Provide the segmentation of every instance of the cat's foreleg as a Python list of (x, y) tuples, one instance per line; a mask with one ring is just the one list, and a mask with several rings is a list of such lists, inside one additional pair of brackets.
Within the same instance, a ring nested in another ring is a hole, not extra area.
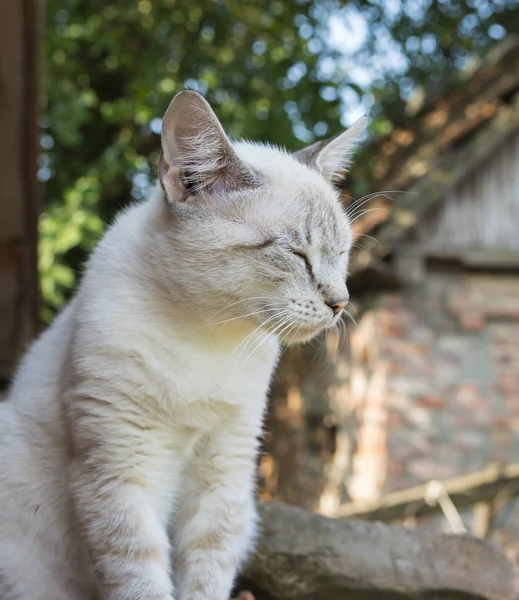
[(146, 443), (142, 429), (132, 427), (127, 421), (119, 431), (114, 417), (108, 420), (109, 425), (100, 419), (84, 418), (77, 425), (74, 436), (75, 454), (70, 476), (76, 516), (81, 533), (85, 540), (95, 575), (97, 596), (101, 600), (173, 600), (173, 586), (170, 574), (170, 546), (165, 519), (157, 508), (155, 492), (166, 456), (161, 455), (160, 448)]
[(256, 527), (256, 515), (254, 501), (254, 481), (256, 446), (256, 433), (249, 423), (240, 424), (233, 421), (207, 438), (198, 451), (193, 470), (189, 474), (183, 501), (174, 522), (174, 574), (180, 600), (228, 600), (237, 572), (252, 546)]

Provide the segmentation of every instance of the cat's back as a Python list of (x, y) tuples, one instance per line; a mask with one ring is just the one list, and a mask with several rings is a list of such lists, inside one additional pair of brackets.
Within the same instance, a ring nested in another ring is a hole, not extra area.
[[(2, 407), (2, 421), (5, 414), (16, 413), (19, 418), (36, 419), (36, 415), (43, 413), (47, 415), (46, 420), (55, 415), (52, 407), (61, 388), (67, 357), (73, 333), (76, 300), (72, 300), (68, 306), (57, 316), (53, 322), (31, 346), (23, 358), (15, 374), (12, 386)], [(0, 435), (0, 443), (3, 436)]]
[[(54, 548), (53, 554), (66, 543), (66, 532), (69, 528), (67, 514), (68, 498), (66, 478), (69, 455), (66, 424), (63, 416), (60, 394), (73, 327), (76, 301), (72, 301), (45, 332), (35, 341), (21, 362), (6, 400), (0, 403), (0, 504), (2, 508), (0, 515), (0, 593), (2, 597), (2, 568), (7, 572), (16, 572), (28, 551), (35, 552), (37, 548)], [(70, 550), (63, 550), (63, 557)], [(34, 568), (39, 569), (36, 560)]]
[(52, 472), (57, 468), (62, 468), (65, 455), (67, 434), (60, 397), (67, 354), (72, 334), (75, 304), (73, 300), (50, 326), (32, 345), (22, 360), (16, 373), (6, 400), (0, 403), (0, 499), (18, 497), (11, 488), (14, 484), (20, 487), (19, 492), (24, 491), (24, 485), (31, 485), (32, 480), (36, 486), (43, 468), (50, 468)]
[(18, 503), (23, 503), (23, 498), (37, 501), (38, 494), (32, 493), (37, 489), (42, 490), (41, 482), (42, 472), (51, 475), (49, 485), (59, 489), (58, 479), (64, 478), (67, 455), (67, 430), (59, 397), (67, 353), (70, 342), (75, 308), (73, 301), (54, 321), (50, 327), (35, 341), (21, 362), (6, 400), (0, 403), (0, 501), (3, 507), (3, 513), (8, 514), (8, 504), (15, 510)]

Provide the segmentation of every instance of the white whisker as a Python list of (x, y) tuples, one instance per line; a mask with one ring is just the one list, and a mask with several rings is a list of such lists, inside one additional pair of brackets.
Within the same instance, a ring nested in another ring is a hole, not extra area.
[(367, 234), (362, 233), (358, 233), (357, 232), (356, 237), (363, 237), (367, 238), (371, 240), (380, 246), (382, 246), (381, 245), (380, 241), (373, 237)]
[(207, 323), (204, 327), (210, 327), (215, 326), (226, 323), (251, 317), (261, 313), (270, 312), (277, 306), (273, 304), (269, 306), (269, 304), (264, 304), (264, 308), (256, 310), (246, 314), (226, 319), (219, 321)]
[[(266, 320), (253, 330), (237, 347), (233, 352), (233, 356), (241, 348), (238, 358), (242, 354), (246, 347), (249, 342), (259, 330), (270, 322), (276, 319), (289, 313), (291, 311), (283, 310), (273, 315)], [(270, 332), (266, 332), (267, 334)]]
[(243, 363), (242, 362), (242, 367), (245, 366), (249, 359), (257, 352), (258, 352), (262, 345), (269, 339), (274, 336), (279, 336), (286, 326), (287, 324), (290, 325), (291, 318), (292, 314), (290, 314), (284, 318), (281, 323), (276, 326), (273, 331), (268, 333), (257, 345), (247, 357)]
[(233, 302), (226, 305), (222, 308), (217, 311), (213, 316), (216, 316), (227, 309), (240, 303), (245, 302), (256, 300), (269, 300), (282, 301), (282, 299), (277, 297), (269, 296), (259, 296), (255, 297), (244, 298)]
[(350, 218), (350, 224), (351, 224), (360, 218), (371, 212), (378, 211), (388, 212), (387, 210), (382, 208), (383, 207), (373, 207), (375, 208), (370, 208), (363, 211), (359, 214), (357, 214), (352, 218)]
[(339, 347), (341, 348), (344, 342), (348, 337), (348, 332), (347, 327), (343, 319), (339, 319), (338, 323), (339, 331)]
[(364, 204), (370, 200), (377, 197), (381, 197), (389, 200), (393, 200), (393, 197), (389, 194), (406, 194), (417, 195), (417, 192), (413, 192), (404, 190), (382, 190), (382, 191), (370, 193), (356, 200), (351, 197), (346, 196), (353, 201), (346, 209), (347, 216), (350, 216), (352, 211), (357, 209)]
[(386, 199), (391, 198), (385, 196), (382, 194), (374, 193), (376, 194), (370, 194), (361, 198), (357, 201), (348, 206), (346, 212), (346, 216), (350, 217), (362, 206), (368, 202), (372, 199), (379, 196), (385, 197)]
[(345, 315), (351, 320), (351, 322), (356, 326), (354, 327), (358, 327), (358, 324), (356, 320), (351, 314), (350, 312), (345, 309), (344, 310)]

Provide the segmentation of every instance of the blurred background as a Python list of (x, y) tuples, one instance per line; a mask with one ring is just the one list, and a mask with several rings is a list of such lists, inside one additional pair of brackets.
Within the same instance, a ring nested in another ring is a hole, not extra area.
[(492, 538), (519, 564), (519, 313), (519, 38), (519, 3), (515, 0), (243, 0), (236, 2), (221, 0), (3, 0), (0, 8), (0, 378), (6, 386), (22, 350), (73, 294), (86, 257), (116, 212), (132, 201), (140, 201), (155, 178), (162, 115), (173, 95), (186, 86), (205, 94), (231, 136), (268, 140), (292, 150), (334, 134), (365, 113), (370, 117), (366, 140), (341, 190), (357, 232), (350, 279), (353, 302), (345, 336), (332, 335), (286, 353), (273, 386), (260, 471), (260, 496), (304, 506), (330, 516), (380, 520)]

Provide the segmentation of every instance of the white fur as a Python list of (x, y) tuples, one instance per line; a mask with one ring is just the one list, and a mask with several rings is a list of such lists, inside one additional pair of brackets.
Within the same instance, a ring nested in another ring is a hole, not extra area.
[(323, 150), (318, 157), (316, 162), (322, 172), (324, 177), (330, 180), (339, 181), (343, 178), (352, 161), (354, 153), (358, 145), (358, 138), (365, 126), (366, 121), (366, 117), (361, 117), (347, 130), (329, 143)]
[[(256, 518), (254, 508), (254, 466), (268, 386), (279, 352), (279, 341), (301, 341), (338, 322), (326, 302), (346, 295), (345, 280), (351, 232), (336, 193), (319, 172), (277, 149), (245, 143), (231, 145), (217, 127), (212, 153), (225, 149), (226, 165), (217, 157), (203, 156), (222, 171), (217, 187), (212, 172), (203, 191), (192, 197), (183, 182), (181, 154), (166, 151), (176, 133), (167, 124), (175, 121), (175, 100), (169, 108), (163, 138), (164, 163), (160, 181), (150, 199), (120, 215), (93, 253), (76, 296), (23, 358), (7, 401), (0, 405), (0, 599), (5, 600), (86, 600), (94, 597), (104, 600), (227, 600), (236, 572), (253, 544)], [(214, 114), (195, 94), (181, 102), (197, 104), (192, 136), (182, 140), (191, 159)], [(305, 253), (310, 267), (292, 250)]]

